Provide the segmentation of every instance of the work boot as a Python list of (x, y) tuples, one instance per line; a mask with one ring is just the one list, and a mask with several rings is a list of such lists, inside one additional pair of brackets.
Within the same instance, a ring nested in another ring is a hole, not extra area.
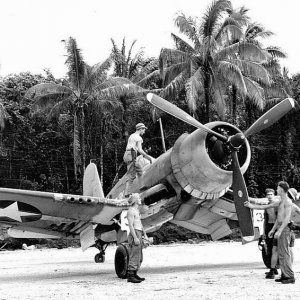
[(289, 278), (285, 278), (281, 280), (281, 283), (284, 284), (291, 284), (289, 283), (294, 284), (295, 282), (295, 278), (293, 277)]
[(275, 279), (275, 282), (281, 282), (286, 279), (288, 279), (282, 275), (281, 276), (281, 277), (277, 279)]
[(139, 283), (142, 281), (138, 279), (135, 277), (135, 272), (131, 270), (128, 270), (127, 277), (127, 282), (135, 283)]
[[(275, 267), (274, 269), (273, 267), (274, 275), (278, 275), (278, 271)], [(269, 271), (264, 273), (267, 275), (269, 272)]]
[(274, 279), (275, 277), (274, 269), (272, 267), (269, 272), (266, 274), (265, 278), (270, 279)]
[(135, 278), (136, 278), (141, 281), (144, 281), (146, 279), (137, 275), (137, 271), (134, 271), (134, 274)]

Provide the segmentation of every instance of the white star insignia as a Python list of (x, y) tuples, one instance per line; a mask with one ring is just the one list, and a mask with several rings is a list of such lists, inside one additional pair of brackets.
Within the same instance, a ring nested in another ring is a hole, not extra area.
[(21, 216), (33, 216), (38, 215), (40, 214), (30, 213), (19, 211), (18, 207), (17, 202), (13, 202), (12, 204), (3, 209), (0, 209), (0, 217), (7, 217), (13, 220), (20, 222), (22, 222)]

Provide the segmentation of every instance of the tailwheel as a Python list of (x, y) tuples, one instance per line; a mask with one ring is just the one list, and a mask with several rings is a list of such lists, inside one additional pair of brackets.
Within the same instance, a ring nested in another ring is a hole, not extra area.
[(97, 253), (94, 258), (94, 259), (96, 263), (103, 263), (105, 260), (105, 254), (101, 252), (99, 253)]
[(100, 252), (96, 254), (94, 258), (94, 261), (97, 263), (103, 263), (105, 260), (105, 251), (108, 245), (108, 243), (106, 243), (101, 240), (97, 240), (95, 244), (95, 246), (99, 251)]
[(129, 257), (128, 244), (123, 244), (122, 242), (117, 248), (115, 255), (114, 263), (115, 265), (115, 271), (118, 277), (122, 279), (126, 278), (127, 274), (128, 265), (129, 261)]

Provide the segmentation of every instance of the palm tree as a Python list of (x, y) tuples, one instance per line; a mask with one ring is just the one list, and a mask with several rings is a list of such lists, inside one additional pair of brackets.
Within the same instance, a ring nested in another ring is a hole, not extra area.
[(111, 65), (111, 58), (106, 59), (103, 63), (98, 63), (91, 67), (85, 63), (80, 50), (75, 39), (71, 37), (65, 42), (67, 53), (66, 65), (68, 66), (68, 86), (52, 83), (39, 84), (29, 89), (26, 93), (25, 97), (36, 100), (34, 101), (39, 107), (44, 109), (51, 106), (49, 117), (57, 116), (64, 112), (70, 113), (73, 119), (73, 145), (74, 161), (75, 177), (78, 171), (82, 174), (85, 167), (85, 147), (86, 143), (85, 130), (85, 116), (88, 106), (92, 106), (96, 109), (101, 110), (106, 110), (113, 107), (117, 107), (118, 103), (113, 96), (105, 98), (98, 96), (97, 92), (101, 89), (101, 85), (108, 85), (112, 87), (120, 83), (117, 80), (113, 81), (107, 79), (107, 71)]
[(181, 14), (177, 16), (175, 23), (181, 33), (185, 35), (193, 43), (189, 43), (175, 34), (171, 34), (176, 44), (176, 49), (170, 49), (162, 48), (160, 56), (160, 66), (162, 78), (166, 86), (164, 91), (166, 96), (185, 88), (186, 96), (190, 110), (194, 112), (200, 103), (204, 103), (205, 107), (205, 121), (209, 121), (211, 103), (215, 103), (217, 110), (221, 116), (225, 106), (224, 99), (228, 86), (235, 86), (238, 91), (243, 95), (247, 95), (248, 89), (249, 81), (244, 79), (241, 69), (255, 70), (259, 75), (261, 80), (266, 80), (266, 74), (262, 68), (261, 63), (267, 60), (268, 54), (259, 47), (254, 44), (247, 41), (238, 41), (242, 35), (243, 13), (234, 13), (230, 1), (224, 0), (218, 0), (213, 2), (204, 15), (200, 24), (194, 19)]
[[(124, 79), (125, 87), (119, 86), (119, 97), (118, 97), (123, 109), (122, 126), (122, 134), (124, 141), (127, 141), (128, 135), (127, 127), (128, 121), (128, 109), (130, 102), (144, 94), (149, 90), (149, 84), (155, 77), (159, 77), (158, 63), (157, 59), (152, 58), (144, 59), (144, 52), (141, 48), (133, 56), (133, 50), (136, 40), (131, 43), (128, 53), (126, 53), (126, 42), (124, 37), (123, 40), (122, 45), (119, 49), (118, 47), (113, 39), (111, 39), (113, 47), (112, 48), (112, 57), (114, 65), (114, 69), (113, 76)], [(121, 93), (121, 89), (123, 90), (123, 94)]]

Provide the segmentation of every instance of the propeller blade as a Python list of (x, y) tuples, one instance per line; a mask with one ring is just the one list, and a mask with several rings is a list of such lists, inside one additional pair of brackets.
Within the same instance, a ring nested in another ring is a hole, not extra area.
[(247, 137), (253, 134), (261, 131), (267, 128), (276, 122), (291, 110), (295, 105), (294, 99), (290, 98), (287, 98), (276, 105), (269, 110), (263, 115), (246, 130), (244, 134)]
[(152, 104), (167, 113), (191, 125), (199, 129), (201, 129), (217, 137), (221, 140), (223, 141), (227, 141), (226, 137), (210, 129), (204, 125), (199, 122), (191, 116), (176, 106), (162, 98), (154, 94), (148, 92), (147, 96), (147, 100)]
[(237, 151), (233, 151), (232, 154), (233, 176), (233, 182), (232, 186), (233, 192), (233, 197), (236, 209), (238, 219), (240, 228), (243, 238), (247, 241), (252, 241), (254, 237), (253, 221), (251, 212), (249, 208), (244, 206), (244, 202), (248, 200), (248, 194), (244, 179), (240, 169), (238, 158)]

